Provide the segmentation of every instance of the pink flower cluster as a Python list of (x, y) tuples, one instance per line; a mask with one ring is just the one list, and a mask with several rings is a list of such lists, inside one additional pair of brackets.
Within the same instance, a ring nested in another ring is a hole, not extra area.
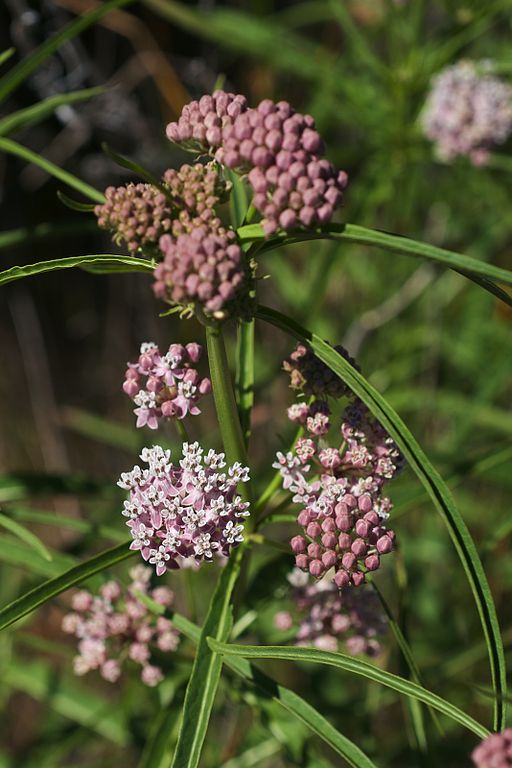
[(482, 741), (474, 750), (471, 755), (475, 768), (512, 768), (512, 728), (507, 728), (502, 733), (492, 734)]
[(187, 414), (196, 415), (200, 413), (197, 403), (203, 395), (209, 394), (211, 390), (211, 382), (207, 377), (202, 378), (195, 367), (202, 354), (202, 347), (196, 343), (190, 343), (185, 346), (178, 344), (171, 344), (166, 354), (162, 356), (157, 345), (151, 342), (141, 344), (139, 359), (136, 363), (128, 363), (123, 386), (124, 392), (131, 397), (137, 407), (133, 410), (137, 417), (136, 427), (147, 426), (151, 429), (157, 429), (159, 421), (163, 418), (183, 419)]
[(130, 569), (131, 584), (126, 588), (116, 581), (109, 581), (102, 586), (98, 597), (85, 590), (75, 593), (72, 599), (73, 612), (65, 614), (62, 625), (64, 631), (77, 637), (79, 654), (74, 658), (74, 670), (77, 675), (83, 675), (90, 671), (99, 669), (101, 676), (109, 682), (116, 682), (121, 674), (123, 662), (128, 658), (142, 667), (141, 678), (147, 686), (156, 686), (164, 677), (159, 667), (151, 663), (152, 648), (164, 652), (175, 651), (179, 641), (178, 633), (169, 620), (150, 611), (140, 595), (146, 596), (166, 609), (173, 603), (173, 592), (166, 587), (158, 587), (151, 590), (149, 586), (151, 570), (140, 565)]
[[(347, 588), (341, 590), (326, 576), (313, 583), (309, 581), (307, 573), (295, 568), (287, 578), (292, 588), (290, 597), (294, 605), (294, 613), (298, 618), (299, 624), (295, 636), (295, 643), (300, 646), (313, 645), (324, 650), (337, 652), (342, 642), (350, 654), (376, 656), (381, 652), (380, 638), (385, 631), (386, 619), (378, 599), (374, 592), (364, 587), (359, 590)], [(290, 630), (295, 626), (296, 620), (291, 612), (281, 611), (274, 616), (274, 625), (281, 630)]]
[(338, 172), (329, 161), (323, 158), (324, 145), (311, 116), (298, 114), (286, 101), (274, 102), (269, 99), (264, 100), (254, 109), (248, 107), (245, 97), (219, 91), (186, 105), (178, 121), (167, 126), (167, 135), (170, 140), (190, 150), (210, 153), (223, 165), (242, 173), (246, 173), (254, 194), (253, 205), (262, 217), (262, 224), (267, 237), (280, 229), (288, 231), (300, 227), (315, 227), (329, 222), (335, 212), (341, 205), (348, 178), (344, 171)]
[(155, 282), (153, 288), (156, 296), (173, 304), (192, 308), (196, 311), (216, 320), (223, 320), (231, 315), (250, 318), (252, 314), (252, 302), (250, 298), (252, 283), (252, 270), (238, 242), (234, 231), (223, 226), (219, 218), (214, 217), (207, 220), (197, 219), (193, 221), (190, 230), (176, 236), (166, 235), (159, 240), (164, 259), (155, 269)]
[(427, 138), (434, 142), (438, 156), (445, 161), (451, 161), (458, 155), (467, 155), (475, 165), (484, 165), (488, 158), (490, 149), (504, 142), (512, 132), (512, 87), (496, 77), (492, 75), (492, 62), (486, 61), (474, 62), (463, 60), (445, 69), (435, 77), (421, 117), (422, 127)]
[(113, 231), (113, 239), (118, 244), (124, 240), (130, 252), (135, 252), (140, 249), (150, 250), (151, 255), (157, 255), (159, 239), (166, 233), (171, 233), (175, 236), (192, 230), (198, 221), (207, 221), (214, 216), (213, 210), (218, 204), (226, 199), (230, 186), (225, 180), (213, 162), (205, 165), (198, 163), (192, 166), (184, 164), (179, 170), (169, 169), (164, 174), (160, 188), (148, 183), (130, 184), (124, 186), (107, 188), (105, 192), (105, 203), (96, 206), (94, 210), (98, 220), (98, 227)]
[[(303, 507), (297, 519), (304, 532), (292, 538), (291, 547), (296, 557), (296, 566), (317, 578), (334, 568), (334, 582), (340, 588), (350, 585), (358, 586), (365, 581), (365, 572), (379, 569), (381, 557), (393, 550), (395, 534), (384, 525), (392, 505), (390, 500), (382, 494), (383, 485), (394, 476), (400, 465), (401, 457), (392, 440), (361, 403), (357, 401), (345, 410), (341, 427), (342, 441), (340, 447), (327, 447), (324, 435), (329, 427), (323, 422), (320, 426), (307, 414), (311, 408), (304, 404), (298, 405), (305, 415), (302, 420), (311, 436), (299, 439), (293, 451), (286, 454), (279, 453), (273, 466), (281, 472), (283, 488), (293, 493), (293, 501)], [(324, 421), (328, 416), (321, 414)], [(323, 402), (324, 410), (329, 408)]]
[(157, 446), (143, 449), (140, 458), (150, 466), (143, 469), (136, 465), (132, 471), (121, 475), (118, 485), (130, 493), (129, 500), (124, 502), (124, 514), (133, 539), (130, 549), (140, 550), (144, 560), (155, 566), (157, 576), (186, 564), (195, 564), (212, 560), (214, 554), (225, 556), (243, 540), (243, 526), (240, 521), (249, 515), (249, 505), (237, 493), (237, 484), (249, 481), (249, 470), (237, 462), (226, 468), (224, 454), (209, 450), (206, 454), (197, 442), (192, 444), (184, 443), (179, 465), (171, 464), (170, 453)]
[(173, 214), (165, 194), (151, 184), (140, 183), (136, 184), (131, 183), (117, 188), (110, 186), (105, 191), (105, 203), (96, 206), (94, 210), (98, 220), (98, 227), (114, 232), (113, 240), (118, 244), (122, 241), (126, 241), (128, 250), (133, 253), (140, 249), (156, 247), (160, 237), (171, 230)]

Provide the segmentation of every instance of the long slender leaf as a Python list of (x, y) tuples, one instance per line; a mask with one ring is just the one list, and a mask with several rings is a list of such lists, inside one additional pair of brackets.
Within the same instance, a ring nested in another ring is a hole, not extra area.
[(0, 513), (0, 525), (23, 541), (36, 552), (39, 556), (48, 561), (52, 561), (52, 556), (47, 548), (41, 540), (34, 534), (11, 518), (4, 514)]
[(4, 629), (42, 605), (57, 596), (71, 587), (81, 583), (93, 575), (113, 566), (135, 554), (129, 547), (130, 541), (101, 553), (70, 569), (61, 575), (46, 581), (17, 599), (8, 605), (0, 611), (0, 630)]
[(0, 53), (0, 66), (2, 66), (7, 60), (13, 56), (16, 50), (13, 46), (10, 48), (5, 50)]
[[(302, 698), (287, 688), (279, 684), (244, 659), (235, 658), (227, 656), (224, 660), (227, 666), (247, 681), (255, 685), (264, 696), (271, 698), (306, 725), (354, 768), (375, 768), (374, 763), (352, 742), (338, 731), (318, 712)], [(192, 640), (197, 643), (201, 632), (194, 624), (184, 617), (178, 614), (174, 614), (172, 620), (176, 628)]]
[(505, 707), (503, 701), (507, 689), (506, 667), (502, 640), (495, 606), (489, 584), (475, 545), (466, 525), (455, 504), (447, 486), (404, 423), (398, 415), (364, 377), (328, 344), (320, 338), (280, 313), (268, 308), (260, 307), (257, 313), (258, 317), (290, 334), (302, 342), (310, 345), (317, 357), (342, 379), (365, 404), (392, 436), (412, 469), (423, 484), (446, 525), (463, 566), (476, 603), (488, 649), (493, 685), (495, 691), (494, 712), (494, 728), (500, 730), (505, 726)]
[[(350, 224), (331, 224), (314, 231), (285, 235), (269, 239), (263, 249), (270, 250), (280, 244), (294, 243), (314, 239), (331, 239), (378, 247), (387, 251), (428, 259), (454, 270), (481, 286), (506, 303), (512, 306), (512, 297), (492, 282), (496, 281), (512, 287), (512, 272), (477, 259), (401, 236)], [(238, 236), (241, 242), (257, 242), (263, 240), (263, 232), (260, 224), (252, 224), (238, 228)]]
[(106, 91), (106, 87), (95, 87), (65, 94), (61, 94), (47, 98), (40, 102), (24, 109), (19, 110), (7, 116), (0, 120), (0, 136), (6, 136), (15, 131), (21, 128), (25, 128), (40, 122), (60, 107), (69, 105), (89, 99)]
[(39, 525), (47, 525), (79, 532), (85, 534), (93, 534), (97, 537), (103, 538), (115, 543), (125, 542), (125, 532), (114, 526), (106, 526), (86, 520), (72, 518), (43, 510), (38, 510), (31, 508), (21, 508), (15, 507), (9, 509), (9, 513), (17, 519), (35, 523)]
[(93, 187), (74, 176), (40, 155), (10, 139), (0, 137), (0, 151), (16, 156), (39, 167), (51, 176), (56, 178), (80, 192), (85, 196), (97, 203), (104, 203), (104, 195)]
[(209, 610), (198, 641), (198, 645), (190, 679), (187, 688), (183, 709), (183, 717), (171, 768), (196, 768), (199, 763), (202, 748), (221, 673), (222, 658), (210, 649), (207, 638), (213, 633), (217, 639), (226, 640), (232, 625), (231, 595), (240, 571), (244, 548), (243, 543), (231, 556), (227, 564), (222, 571), (210, 603)]
[(131, 171), (147, 182), (160, 189), (164, 194), (168, 194), (168, 191), (165, 187), (162, 182), (157, 179), (153, 174), (135, 162), (111, 149), (108, 144), (103, 143), (102, 148), (106, 155), (119, 166)]
[(221, 654), (254, 659), (278, 659), (291, 661), (321, 663), (362, 676), (372, 681), (390, 688), (404, 695), (418, 700), (432, 707), (482, 738), (489, 736), (489, 731), (481, 724), (454, 705), (434, 693), (411, 681), (388, 672), (365, 661), (340, 653), (335, 653), (313, 648), (278, 646), (249, 646), (223, 643), (211, 638), (209, 642), (212, 649)]
[(57, 259), (24, 266), (15, 266), (0, 273), (0, 285), (6, 284), (25, 277), (52, 271), (75, 267), (80, 267), (97, 264), (118, 266), (122, 268), (129, 268), (130, 271), (151, 272), (153, 269), (152, 262), (141, 258), (129, 256), (124, 256), (109, 254), (95, 254)]
[(100, 4), (93, 10), (85, 15), (75, 19), (32, 52), (29, 56), (22, 60), (0, 79), (0, 102), (4, 101), (6, 97), (24, 82), (42, 63), (65, 43), (93, 24), (112, 10), (125, 6), (134, 0), (110, 0), (112, 1)]

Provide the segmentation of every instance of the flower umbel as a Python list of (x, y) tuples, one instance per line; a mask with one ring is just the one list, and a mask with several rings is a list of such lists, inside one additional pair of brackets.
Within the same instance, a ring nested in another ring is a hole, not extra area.
[(139, 457), (150, 466), (145, 469), (135, 466), (132, 471), (121, 475), (118, 485), (130, 492), (129, 500), (124, 502), (124, 515), (133, 538), (131, 549), (140, 550), (143, 559), (155, 567), (157, 576), (186, 564), (195, 564), (212, 560), (214, 555), (228, 556), (231, 550), (243, 540), (243, 519), (249, 515), (249, 505), (237, 493), (238, 483), (249, 481), (249, 469), (237, 463), (227, 467), (222, 453), (215, 453), (212, 449), (205, 453), (199, 444), (183, 443), (182, 458), (177, 465), (170, 462), (171, 452), (160, 447), (145, 448)]
[(512, 132), (512, 87), (492, 74), (492, 61), (472, 62), (468, 60), (464, 60), (446, 68), (433, 79), (431, 91), (427, 99), (421, 118), (423, 129), (426, 136), (435, 143), (437, 153), (442, 160), (451, 161), (458, 155), (467, 155), (475, 165), (483, 165), (487, 161), (490, 149), (504, 142)]
[(128, 363), (123, 389), (132, 399), (137, 407), (133, 410), (137, 417), (137, 427), (147, 426), (152, 429), (156, 429), (160, 420), (166, 418), (183, 419), (187, 414), (196, 415), (200, 413), (197, 404), (202, 396), (211, 392), (211, 383), (209, 379), (200, 375), (195, 367), (202, 354), (202, 347), (195, 343), (190, 343), (185, 346), (178, 344), (171, 344), (167, 352), (162, 356), (156, 344), (148, 342), (141, 344), (139, 359), (136, 363)]
[(63, 630), (78, 637), (78, 654), (74, 660), (74, 671), (79, 676), (98, 668), (102, 677), (109, 682), (116, 682), (120, 676), (124, 662), (127, 658), (142, 666), (141, 679), (146, 685), (155, 686), (164, 678), (160, 668), (150, 663), (152, 650), (157, 649), (163, 652), (175, 651), (179, 641), (178, 632), (169, 620), (152, 612), (138, 595), (145, 595), (165, 609), (173, 603), (173, 592), (166, 587), (150, 588), (151, 570), (140, 565), (130, 569), (131, 583), (126, 588), (116, 581), (107, 582), (100, 589), (99, 595), (95, 596), (84, 590), (75, 593), (72, 599), (73, 612), (64, 615), (62, 624)]

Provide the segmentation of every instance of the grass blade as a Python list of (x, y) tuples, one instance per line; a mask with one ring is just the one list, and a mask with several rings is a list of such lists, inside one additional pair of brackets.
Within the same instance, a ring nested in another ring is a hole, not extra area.
[[(318, 712), (302, 698), (290, 690), (276, 682), (244, 659), (229, 656), (224, 659), (225, 664), (237, 674), (253, 685), (266, 697), (273, 699), (291, 714), (299, 719), (354, 768), (375, 768), (374, 763), (352, 742), (340, 733)], [(201, 630), (182, 615), (174, 614), (172, 620), (175, 627), (193, 641), (198, 642)]]
[(102, 93), (105, 93), (107, 89), (103, 87), (96, 87), (85, 89), (66, 94), (61, 94), (47, 98), (40, 102), (24, 109), (19, 110), (8, 116), (0, 120), (0, 136), (5, 136), (19, 129), (33, 125), (43, 120), (61, 106), (65, 106), (84, 101)]
[[(378, 247), (384, 250), (405, 255), (424, 258), (454, 270), (512, 306), (512, 297), (496, 285), (493, 280), (512, 287), (512, 272), (474, 258), (405, 237), (351, 224), (332, 224), (311, 232), (301, 232), (290, 236), (284, 235), (269, 239), (262, 250), (271, 250), (278, 245), (300, 242), (313, 239), (330, 239), (355, 243), (362, 245)], [(242, 244), (248, 242), (257, 242), (263, 240), (263, 232), (260, 224), (252, 224), (239, 228), (238, 236)]]
[(494, 728), (499, 731), (505, 727), (505, 711), (504, 698), (507, 686), (505, 658), (496, 609), (487, 578), (475, 545), (466, 525), (456, 506), (449, 490), (445, 483), (399, 416), (371, 384), (328, 344), (319, 337), (303, 328), (292, 320), (272, 309), (260, 307), (257, 313), (258, 317), (290, 334), (302, 342), (310, 345), (318, 358), (343, 380), (364, 403), (395, 440), (406, 460), (425, 488), (447, 527), (466, 574), (479, 614), (487, 645), (493, 685), (495, 691), (494, 712)]
[(392, 689), (404, 695), (418, 700), (437, 710), (474, 733), (481, 738), (488, 736), (489, 732), (485, 727), (460, 709), (436, 694), (411, 681), (388, 672), (365, 661), (340, 653), (329, 652), (314, 648), (278, 646), (248, 646), (222, 643), (214, 639), (210, 639), (209, 644), (217, 653), (254, 659), (278, 659), (292, 661), (318, 663), (324, 664), (362, 676), (372, 681)]
[(40, 556), (49, 562), (53, 559), (51, 554), (42, 541), (30, 531), (6, 515), (0, 513), (0, 525), (24, 542), (36, 552)]
[(6, 284), (19, 279), (42, 273), (68, 268), (99, 264), (105, 267), (109, 266), (115, 268), (115, 271), (130, 271), (151, 272), (154, 268), (151, 262), (146, 259), (136, 257), (107, 254), (97, 254), (63, 258), (21, 266), (15, 266), (0, 273), (0, 285)]
[(4, 101), (7, 97), (11, 93), (23, 83), (42, 63), (65, 43), (93, 24), (112, 10), (128, 5), (133, 0), (113, 0), (100, 4), (88, 14), (75, 19), (42, 44), (28, 56), (16, 65), (0, 79), (0, 102)]
[(0, 611), (0, 630), (4, 629), (42, 605), (57, 596), (71, 587), (81, 583), (90, 577), (132, 556), (137, 553), (129, 549), (130, 542), (128, 541), (93, 557), (78, 565), (71, 568), (61, 575), (46, 581), (15, 600)]
[(199, 763), (202, 748), (221, 673), (222, 658), (210, 648), (206, 639), (213, 633), (218, 640), (227, 639), (232, 623), (231, 595), (240, 571), (244, 548), (243, 543), (235, 551), (222, 571), (210, 603), (210, 607), (198, 641), (198, 645), (190, 679), (187, 688), (183, 709), (183, 717), (171, 768), (196, 768)]
[(85, 196), (97, 203), (104, 203), (104, 195), (94, 188), (56, 165), (38, 154), (7, 138), (0, 138), (0, 150), (12, 155), (19, 157), (27, 162), (35, 164), (50, 175), (60, 180), (81, 193)]

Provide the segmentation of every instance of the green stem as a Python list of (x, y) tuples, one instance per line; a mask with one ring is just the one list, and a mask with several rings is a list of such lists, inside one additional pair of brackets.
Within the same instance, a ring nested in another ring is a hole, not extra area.
[(246, 446), (249, 440), (251, 429), (251, 412), (254, 400), (254, 329), (255, 325), (254, 320), (248, 321), (241, 320), (238, 326), (237, 341), (237, 366), (235, 387), (240, 421)]
[(189, 443), (190, 439), (186, 428), (182, 420), (178, 419), (175, 419), (175, 425), (179, 438), (185, 443)]
[[(222, 331), (219, 326), (206, 326), (207, 346), (211, 380), (219, 427), (227, 460), (230, 464), (237, 461), (247, 466), (247, 456), (244, 438), (242, 431), (238, 414)], [(245, 499), (250, 496), (245, 483)]]

